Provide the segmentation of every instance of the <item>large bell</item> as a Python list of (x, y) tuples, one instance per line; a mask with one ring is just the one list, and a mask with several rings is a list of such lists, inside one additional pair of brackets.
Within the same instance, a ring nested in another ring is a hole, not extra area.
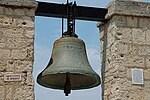
[(87, 58), (85, 46), (85, 43), (80, 39), (76, 37), (61, 37), (60, 39), (56, 40), (53, 47), (52, 56), (46, 68), (38, 75), (37, 82), (41, 85), (45, 87), (56, 89), (64, 90), (64, 94), (65, 93), (67, 97), (70, 92), (70, 90), (86, 89), (94, 87), (99, 85), (100, 83), (100, 78), (98, 74), (92, 69)]

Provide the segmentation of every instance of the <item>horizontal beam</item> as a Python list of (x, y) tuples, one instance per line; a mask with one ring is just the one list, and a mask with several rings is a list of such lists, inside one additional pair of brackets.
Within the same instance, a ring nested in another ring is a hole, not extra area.
[[(41, 16), (52, 17), (63, 18), (61, 17), (66, 18), (67, 16), (67, 9), (66, 4), (60, 4), (50, 3), (42, 2), (38, 2), (38, 7), (35, 13), (36, 16)], [(100, 8), (88, 7), (80, 6), (76, 6), (76, 14), (75, 18), (81, 20), (95, 21), (99, 21), (104, 22), (105, 20), (105, 15), (107, 14), (108, 10), (104, 8)]]

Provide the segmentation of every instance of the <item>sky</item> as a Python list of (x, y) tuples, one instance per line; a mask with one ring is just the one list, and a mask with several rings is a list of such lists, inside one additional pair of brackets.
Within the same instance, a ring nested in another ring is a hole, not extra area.
[[(67, 98), (64, 94), (62, 90), (58, 90), (46, 88), (41, 86), (36, 82), (37, 76), (47, 65), (51, 57), (52, 49), (54, 41), (60, 38), (62, 33), (61, 30), (62, 30), (61, 23), (61, 18), (43, 17), (36, 16), (35, 19), (35, 39), (34, 44), (35, 48), (34, 57), (34, 67), (33, 74), (35, 86), (35, 100), (82, 100), (91, 100), (89, 99), (97, 100), (101, 100), (101, 86), (96, 87), (91, 89), (81, 90), (74, 90)], [(79, 37), (81, 39), (85, 42), (86, 46), (87, 53), (89, 61), (93, 69), (100, 75), (100, 45), (99, 34), (99, 30), (96, 26), (97, 22), (90, 21), (76, 20), (76, 33)], [(106, 6), (111, 0), (76, 0), (77, 4), (77, 5), (84, 6), (97, 7), (102, 8)], [(66, 0), (36, 0), (38, 1), (54, 3), (66, 3)], [(150, 0), (144, 0), (149, 2), (150, 2)], [(64, 25), (66, 25), (66, 21), (65, 20)], [(71, 2), (73, 2), (73, 0), (68, 1)], [(66, 30), (66, 27), (64, 27), (64, 30)], [(139, 1), (141, 0), (137, 0), (135, 1)]]

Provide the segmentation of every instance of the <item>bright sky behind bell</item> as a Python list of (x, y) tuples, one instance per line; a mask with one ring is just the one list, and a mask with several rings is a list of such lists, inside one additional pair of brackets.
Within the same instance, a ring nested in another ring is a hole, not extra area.
[[(61, 22), (61, 18), (41, 17), (37, 16), (36, 18), (35, 16), (35, 39), (34, 46), (35, 44), (34, 65), (34, 69), (33, 73), (35, 84), (35, 100), (101, 100), (101, 87), (99, 86), (91, 89), (81, 90), (74, 90), (67, 98), (64, 94), (63, 91), (59, 90), (56, 90), (43, 87), (37, 84), (36, 80), (37, 76), (47, 65), (51, 56), (52, 49), (54, 41), (59, 38), (61, 37), (61, 29), (62, 31)], [(100, 75), (100, 49), (99, 30), (96, 26), (97, 22), (76, 20), (76, 33), (79, 37), (81, 39), (85, 42), (86, 46), (87, 53), (89, 61), (93, 69)], [(84, 6), (98, 7), (101, 8), (105, 7), (111, 0), (76, 0), (77, 4), (77, 5)], [(55, 3), (66, 3), (66, 0), (38, 0), (36, 1)], [(146, 0), (144, 1), (150, 2), (150, 0)], [(73, 2), (73, 0), (68, 1), (71, 2)], [(66, 30), (66, 27), (64, 27), (64, 30)], [(135, 1), (139, 1), (141, 0), (137, 0)], [(63, 24), (66, 25), (66, 23)]]

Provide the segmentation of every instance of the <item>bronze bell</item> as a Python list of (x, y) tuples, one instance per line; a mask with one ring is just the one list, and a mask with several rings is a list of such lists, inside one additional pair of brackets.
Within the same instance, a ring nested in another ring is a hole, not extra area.
[(99, 84), (100, 86), (100, 78), (98, 74), (92, 69), (90, 65), (86, 54), (85, 43), (80, 39), (76, 37), (68, 36), (70, 37), (64, 36), (66, 37), (61, 37), (60, 39), (56, 40), (53, 46), (52, 56), (46, 68), (39, 74), (37, 78), (37, 82), (41, 85), (48, 88), (64, 90), (65, 95), (68, 96), (69, 93), (70, 95), (71, 90), (86, 89), (98, 86)]

